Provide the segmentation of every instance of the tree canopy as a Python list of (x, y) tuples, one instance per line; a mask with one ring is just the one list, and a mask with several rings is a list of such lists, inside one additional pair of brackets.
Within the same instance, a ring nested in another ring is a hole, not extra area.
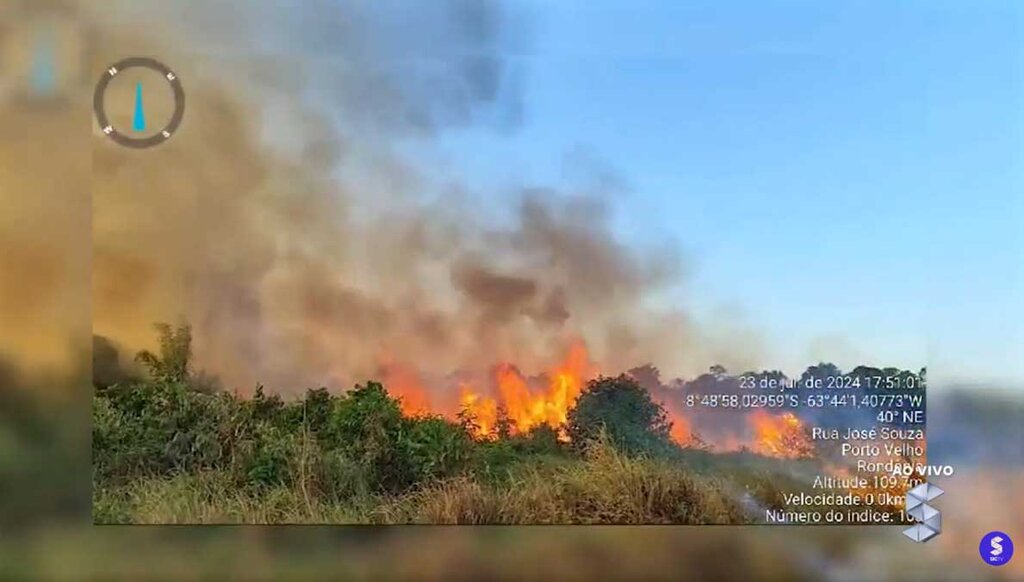
[(630, 376), (622, 375), (616, 377), (601, 377), (590, 382), (579, 397), (575, 407), (568, 413), (567, 432), (574, 445), (582, 446), (600, 437), (602, 430), (617, 448), (628, 453), (650, 452), (661, 448), (670, 443), (669, 435), (672, 425), (664, 408), (652, 399), (651, 394)]

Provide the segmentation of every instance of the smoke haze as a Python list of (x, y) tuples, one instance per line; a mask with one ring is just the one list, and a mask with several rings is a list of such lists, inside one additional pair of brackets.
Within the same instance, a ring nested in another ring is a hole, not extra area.
[[(615, 373), (648, 361), (671, 373), (700, 371), (715, 362), (752, 365), (748, 338), (721, 338), (702, 331), (683, 310), (651, 299), (682, 280), (681, 260), (671, 249), (635, 249), (620, 243), (610, 226), (615, 191), (567, 191), (524, 184), (518, 192), (498, 197), (469, 192), (453, 177), (426, 176), (406, 152), (410, 143), (421, 149), (443, 131), (476, 123), (504, 132), (514, 127), (521, 113), (517, 67), (505, 54), (529, 41), (511, 36), (506, 23), (517, 18), (498, 4), (452, 1), (410, 11), (410, 5), (313, 3), (299, 12), (271, 2), (239, 13), (224, 3), (132, 4), (111, 18), (167, 21), (180, 37), (158, 49), (185, 80), (189, 106), (181, 133), (162, 147), (142, 152), (123, 149), (96, 135), (93, 148), (94, 331), (130, 351), (153, 344), (152, 322), (185, 319), (195, 327), (197, 365), (221, 378), (226, 387), (247, 391), (260, 381), (275, 390), (296, 390), (319, 384), (344, 386), (402, 364), (429, 375), (485, 369), (505, 360), (530, 373), (547, 369), (576, 339), (583, 339), (602, 372)], [(105, 37), (92, 59), (92, 69), (101, 71), (140, 39)], [(219, 38), (202, 34), (236, 15), (239, 23)]]

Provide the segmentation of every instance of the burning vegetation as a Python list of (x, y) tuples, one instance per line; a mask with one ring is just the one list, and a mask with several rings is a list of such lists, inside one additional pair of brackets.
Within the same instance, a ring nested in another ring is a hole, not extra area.
[[(721, 411), (713, 422), (679, 405), (688, 393), (701, 390), (708, 374), (692, 381), (645, 385), (658, 377), (651, 367), (614, 377), (601, 376), (582, 342), (570, 343), (561, 361), (532, 377), (508, 362), (492, 366), (488, 383), (470, 383), (466, 373), (448, 376), (449, 395), (411, 367), (389, 361), (380, 367), (387, 386), (372, 381), (345, 392), (311, 389), (301, 398), (287, 400), (260, 387), (250, 398), (220, 390), (192, 366), (192, 330), (162, 325), (157, 352), (140, 351), (135, 359), (146, 373), (134, 375), (119, 368), (116, 350), (107, 341), (96, 350), (93, 449), (95, 461), (97, 521), (203, 521), (219, 513), (211, 507), (197, 515), (167, 515), (164, 510), (134, 505), (138, 500), (232, 488), (256, 506), (268, 495), (295, 496), (289, 514), (255, 521), (332, 521), (330, 507), (344, 507), (348, 521), (398, 523), (618, 523), (744, 523), (756, 518), (741, 506), (742, 491), (752, 491), (770, 502), (782, 495), (775, 482), (794, 483), (793, 471), (805, 461), (839, 476), (846, 469), (829, 465), (807, 438), (809, 420), (796, 413)], [(734, 379), (719, 368), (709, 373), (718, 387), (730, 386)], [(704, 439), (697, 430), (730, 425), (731, 431)], [(533, 502), (546, 498), (550, 514), (535, 513)], [(698, 465), (715, 477), (697, 477), (689, 471)], [(254, 521), (253, 516), (244, 513), (228, 520)], [(166, 492), (184, 482), (187, 491)]]
[[(568, 440), (565, 428), (569, 413), (586, 385), (598, 375), (598, 366), (592, 362), (582, 339), (570, 343), (561, 361), (537, 376), (527, 376), (513, 362), (501, 362), (492, 366), (488, 375), (481, 381), (459, 380), (454, 389), (459, 396), (455, 404), (450, 395), (430, 396), (451, 389), (450, 385), (429, 389), (420, 374), (409, 366), (390, 363), (381, 366), (381, 376), (389, 393), (398, 398), (403, 413), (409, 416), (439, 414), (451, 419), (464, 418), (476, 439), (494, 439), (501, 433), (522, 435), (541, 425), (556, 430), (561, 440)], [(664, 390), (660, 402), (670, 426), (669, 438), (680, 446), (702, 445), (721, 450), (749, 450), (765, 456), (783, 459), (809, 458), (815, 454), (806, 424), (791, 412), (772, 414), (760, 409), (735, 414), (746, 418), (741, 428), (726, 438), (709, 443), (694, 434), (692, 423), (679, 403), (685, 395), (684, 389)]]
[(755, 432), (752, 450), (760, 454), (778, 458), (791, 459), (811, 457), (814, 453), (814, 447), (804, 423), (792, 412), (788, 412), (777, 415), (772, 415), (760, 409), (756, 409), (749, 418)]
[(484, 437), (492, 435), (501, 417), (513, 434), (524, 434), (542, 424), (559, 429), (566, 424), (570, 407), (574, 405), (585, 384), (593, 375), (593, 365), (589, 362), (586, 348), (580, 341), (572, 344), (563, 362), (539, 379), (532, 381), (526, 377), (512, 363), (501, 363), (495, 366), (493, 372), (493, 387), (489, 393), (484, 393), (467, 383), (460, 384), (460, 412), (475, 420), (478, 426), (475, 436)]

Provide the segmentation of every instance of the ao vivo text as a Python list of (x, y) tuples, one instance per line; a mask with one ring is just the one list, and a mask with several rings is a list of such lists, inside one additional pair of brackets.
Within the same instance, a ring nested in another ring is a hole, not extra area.
[(917, 475), (926, 476), (952, 476), (955, 472), (955, 468), (950, 465), (930, 465), (903, 463), (894, 465), (892, 471), (892, 475), (907, 476)]

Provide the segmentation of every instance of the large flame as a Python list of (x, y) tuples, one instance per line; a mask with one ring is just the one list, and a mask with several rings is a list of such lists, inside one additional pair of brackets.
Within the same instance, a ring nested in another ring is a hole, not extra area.
[(672, 425), (670, 431), (670, 436), (676, 444), (685, 445), (690, 444), (692, 440), (692, 433), (686, 418), (675, 414), (669, 414)]
[(381, 372), (384, 384), (392, 394), (397, 395), (403, 415), (412, 416), (431, 413), (431, 402), (428, 392), (424, 386), (419, 374), (413, 369), (407, 366), (396, 363), (386, 363), (381, 366)]
[(545, 375), (546, 381), (539, 386), (526, 377), (511, 363), (501, 363), (494, 367), (492, 395), (485, 394), (465, 382), (460, 385), (460, 407), (475, 421), (477, 436), (484, 437), (491, 435), (497, 427), (500, 414), (506, 415), (511, 431), (517, 433), (523, 433), (543, 424), (556, 428), (566, 424), (569, 411), (581, 392), (585, 383), (595, 372), (583, 342), (573, 342), (562, 362)]
[(478, 393), (467, 383), (462, 383), (460, 387), (460, 409), (466, 411), (474, 421), (476, 436), (481, 437), (491, 435), (496, 427), (498, 414), (497, 402), (493, 399), (483, 397)]
[(814, 451), (813, 445), (802, 421), (792, 413), (786, 413), (776, 416), (759, 409), (749, 416), (749, 420), (755, 432), (753, 450), (762, 455), (780, 458), (802, 458), (812, 456)]
[(670, 437), (673, 441), (680, 445), (686, 446), (698, 444), (694, 437), (692, 427), (689, 419), (686, 415), (685, 409), (680, 400), (670, 399), (665, 399), (660, 402), (664, 408), (670, 422), (671, 422)]
[[(509, 362), (502, 362), (494, 366), (487, 381), (477, 384), (466, 379), (458, 381), (458, 402), (438, 402), (431, 395), (419, 374), (411, 367), (389, 361), (381, 365), (381, 373), (388, 391), (398, 397), (403, 413), (410, 416), (433, 413), (454, 417), (461, 413), (478, 438), (490, 438), (496, 435), (503, 418), (509, 431), (513, 434), (525, 433), (541, 425), (561, 429), (568, 420), (568, 412), (574, 405), (588, 380), (597, 375), (597, 368), (590, 360), (585, 344), (581, 341), (572, 342), (561, 362), (540, 376), (531, 378), (524, 375), (517, 366)], [(681, 404), (672, 399), (666, 399), (661, 402), (672, 424), (670, 435), (675, 442), (683, 446), (694, 444), (692, 426)], [(567, 438), (562, 431), (560, 438)]]

